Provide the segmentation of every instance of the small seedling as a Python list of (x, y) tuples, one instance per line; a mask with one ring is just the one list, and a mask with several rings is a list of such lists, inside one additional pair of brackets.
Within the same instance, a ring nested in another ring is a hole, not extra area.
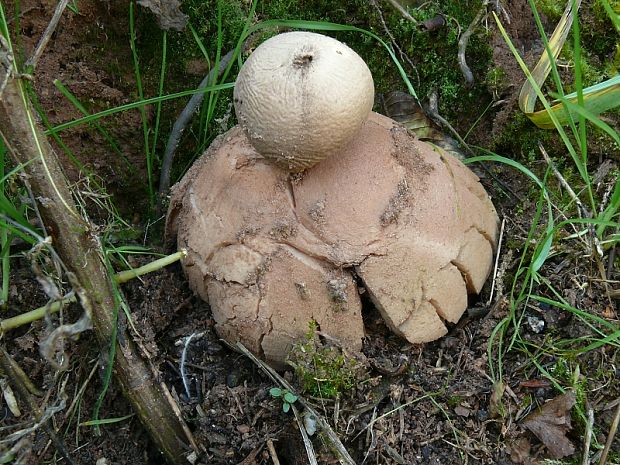
[(318, 333), (319, 328), (316, 322), (311, 321), (304, 339), (293, 346), (287, 361), (294, 369), (300, 385), (300, 391), (319, 398), (340, 398), (351, 393), (356, 386), (366, 377), (366, 370), (361, 361), (349, 355), (336, 345), (330, 345), (328, 341), (322, 341)]
[(284, 412), (287, 413), (290, 409), (291, 405), (297, 401), (298, 397), (289, 391), (285, 389), (275, 387), (270, 389), (270, 395), (275, 398), (281, 398), (283, 403), (282, 407)]

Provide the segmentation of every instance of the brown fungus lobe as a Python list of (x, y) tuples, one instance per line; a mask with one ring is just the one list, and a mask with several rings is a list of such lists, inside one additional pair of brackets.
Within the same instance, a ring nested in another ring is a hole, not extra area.
[(445, 322), (457, 322), (467, 306), (467, 294), (479, 292), (491, 269), (497, 237), (497, 213), (475, 174), (453, 157), (416, 139), (391, 119), (372, 113), (355, 138), (334, 156), (330, 156), (292, 181), (289, 172), (271, 164), (257, 152), (240, 126), (220, 137), (174, 188), (167, 220), (168, 235), (177, 237), (178, 246), (188, 249), (188, 257), (183, 265), (192, 289), (210, 303), (219, 335), (233, 343), (238, 340), (276, 366), (281, 366), (293, 342), (307, 332), (309, 321), (315, 320), (322, 330), (353, 351), (359, 350), (364, 332), (357, 286), (352, 277), (354, 271), (391, 329), (412, 343), (431, 341), (447, 333)]

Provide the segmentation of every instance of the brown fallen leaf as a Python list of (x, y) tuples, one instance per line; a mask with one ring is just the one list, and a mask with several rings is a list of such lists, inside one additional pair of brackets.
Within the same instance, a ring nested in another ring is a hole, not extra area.
[(161, 28), (167, 30), (172, 29), (178, 31), (183, 30), (188, 20), (188, 16), (181, 12), (179, 0), (138, 0), (138, 4), (151, 10), (156, 17)]
[(520, 437), (511, 442), (507, 444), (506, 449), (512, 462), (512, 463), (521, 465), (528, 464), (532, 462), (531, 458), (530, 453), (531, 446), (529, 440), (525, 437)]
[(494, 382), (489, 403), (489, 412), (491, 417), (494, 418), (503, 417), (505, 414), (505, 408), (502, 402), (502, 398), (505, 390), (505, 386), (502, 380)]
[(548, 380), (542, 379), (533, 379), (529, 380), (520, 381), (519, 386), (523, 388), (537, 389), (542, 388), (547, 388), (551, 386), (551, 384)]
[(559, 396), (548, 402), (535, 412), (531, 413), (522, 421), (522, 425), (536, 435), (541, 442), (546, 446), (552, 456), (557, 459), (571, 455), (575, 452), (575, 448), (566, 436), (566, 434), (571, 428), (571, 422), (570, 411), (574, 405), (576, 400), (574, 392), (570, 391), (564, 394)]

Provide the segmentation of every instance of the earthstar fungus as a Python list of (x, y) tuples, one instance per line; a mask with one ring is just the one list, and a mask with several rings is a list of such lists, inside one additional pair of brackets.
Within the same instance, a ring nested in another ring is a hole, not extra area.
[[(259, 151), (266, 138), (252, 139), (258, 130), (240, 115), (241, 124), (219, 137), (173, 189), (167, 220), (167, 235), (177, 237), (178, 246), (189, 250), (183, 266), (191, 288), (210, 304), (220, 337), (233, 342), (239, 341), (277, 367), (282, 365), (292, 344), (306, 333), (311, 320), (350, 350), (360, 351), (364, 333), (359, 292), (365, 289), (391, 330), (413, 343), (432, 341), (447, 333), (446, 322), (456, 323), (467, 307), (467, 293), (479, 293), (490, 271), (497, 239), (498, 219), (493, 205), (475, 174), (454, 157), (417, 139), (395, 121), (372, 112), (352, 135), (320, 153), (322, 160), (299, 175), (294, 173), (316, 156), (298, 150), (308, 139), (282, 139), (274, 145), (292, 144), (295, 150), (279, 152), (285, 163)], [(305, 134), (303, 119), (295, 122), (297, 135)], [(294, 33), (311, 42), (319, 34)], [(289, 87), (270, 84), (272, 92)], [(249, 102), (241, 90), (234, 97)], [(320, 138), (328, 138), (328, 132), (321, 132)], [(277, 123), (286, 126), (286, 119)]]

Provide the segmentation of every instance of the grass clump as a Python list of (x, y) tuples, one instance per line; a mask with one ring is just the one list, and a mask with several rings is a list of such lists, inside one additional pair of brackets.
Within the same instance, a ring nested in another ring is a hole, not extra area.
[(294, 368), (303, 392), (315, 397), (326, 398), (339, 398), (352, 391), (365, 376), (366, 370), (361, 362), (346, 353), (338, 346), (323, 341), (319, 335), (317, 322), (312, 321), (309, 326), (309, 330), (302, 341), (293, 346), (288, 362)]

